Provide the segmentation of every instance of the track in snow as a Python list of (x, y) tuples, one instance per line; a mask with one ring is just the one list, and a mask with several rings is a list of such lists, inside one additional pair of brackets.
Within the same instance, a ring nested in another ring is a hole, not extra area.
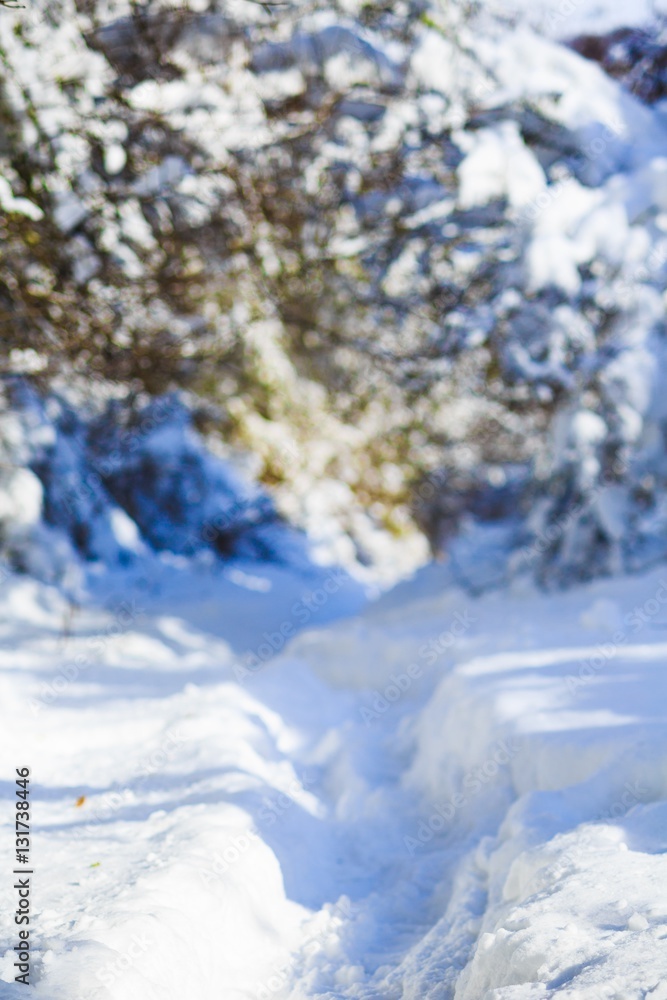
[[(476, 600), (438, 585), (436, 569), (348, 621), (303, 633), (262, 669), (245, 676), (237, 667), (253, 636), (280, 626), (307, 582), (254, 568), (265, 589), (235, 591), (224, 578), (203, 575), (182, 584), (157, 566), (141, 612), (113, 633), (114, 615), (92, 604), (75, 612), (69, 637), (61, 631), (69, 609), (57, 592), (23, 579), (5, 589), (0, 690), (6, 717), (3, 796), (9, 792), (13, 766), (33, 767), (35, 880), (34, 959), (38, 996), (68, 1000), (347, 997), (532, 1000), (570, 989), (579, 997), (651, 995), (663, 975), (660, 941), (667, 931), (660, 895), (667, 770), (662, 632), (659, 574), (556, 596), (498, 593)], [(12, 984), (13, 925), (5, 906), (2, 997), (22, 996)], [(323, 622), (360, 605), (353, 587), (336, 594), (320, 617)], [(45, 688), (77, 662), (80, 673), (46, 705)], [(128, 577), (106, 592), (111, 607), (133, 600)], [(635, 629), (627, 615), (650, 605), (659, 608)], [(233, 626), (233, 648), (220, 638)]]

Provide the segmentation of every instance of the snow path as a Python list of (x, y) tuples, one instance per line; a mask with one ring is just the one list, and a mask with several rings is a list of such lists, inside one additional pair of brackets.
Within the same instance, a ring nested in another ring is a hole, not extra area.
[[(176, 570), (139, 592), (130, 577), (99, 584), (111, 613), (93, 603), (73, 613), (58, 592), (25, 579), (9, 581), (3, 590), (0, 662), (3, 821), (12, 803), (14, 767), (33, 768), (35, 995), (55, 1000), (355, 997), (519, 1000), (554, 997), (666, 998), (667, 738), (666, 720), (667, 590), (660, 574), (599, 583), (568, 594), (545, 595), (517, 589), (476, 599), (442, 586), (435, 566), (355, 617), (298, 634), (285, 651), (247, 675), (238, 656), (265, 632), (271, 640), (317, 583), (255, 566), (230, 581), (204, 573), (179, 586)], [(0, 887), (3, 905), (0, 998), (23, 996), (13, 979), (13, 898), (7, 877)], [(309, 625), (358, 610), (359, 592), (346, 583), (333, 591)], [(2, 841), (10, 848), (13, 838), (3, 822)]]

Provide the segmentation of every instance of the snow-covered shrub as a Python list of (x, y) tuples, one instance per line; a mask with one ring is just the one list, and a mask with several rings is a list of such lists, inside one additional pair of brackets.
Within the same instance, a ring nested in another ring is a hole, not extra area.
[(229, 465), (208, 452), (192, 426), (192, 414), (178, 398), (156, 399), (138, 412), (131, 423), (120, 408), (112, 406), (87, 429), (88, 459), (93, 469), (99, 470), (100, 481), (107, 494), (131, 517), (145, 539), (157, 550), (168, 549), (178, 554), (191, 555), (209, 546), (220, 554), (262, 559), (281, 559), (280, 534), (274, 529), (280, 520), (272, 502), (264, 491), (244, 481)]
[[(460, 510), (482, 517), (499, 486), (483, 486), (487, 468), (502, 486), (521, 467), (532, 483), (516, 500), (514, 518), (531, 506), (521, 545), (538, 552), (529, 565), (547, 582), (657, 559), (660, 549), (651, 539), (661, 515), (663, 421), (658, 380), (663, 335), (661, 290), (667, 253), (663, 221), (667, 189), (664, 128), (658, 116), (580, 55), (521, 28), (512, 29), (469, 4), (408, 0), (389, 7), (356, 1), (274, 7), (240, 0), (202, 10), (163, 3), (102, 5), (63, 0), (57, 19), (7, 12), (2, 58), (4, 244), (0, 253), (0, 318), (11, 329), (4, 364), (47, 386), (54, 377), (92, 378), (125, 388), (121, 411), (138, 391), (160, 396), (179, 387), (219, 408), (221, 438), (257, 456), (257, 476), (271, 487), (280, 512), (306, 527), (336, 521), (367, 561), (369, 531), (401, 539), (410, 535), (412, 486), (445, 469), (453, 486), (416, 516), (437, 548), (458, 527)], [(172, 504), (141, 529), (160, 546), (168, 523), (185, 543), (187, 488), (145, 453), (136, 453), (125, 473), (113, 472), (97, 485), (140, 520), (151, 485)], [(97, 491), (91, 487), (85, 524), (95, 517)], [(195, 493), (204, 493), (196, 460), (191, 467)], [(99, 545), (91, 536), (76, 543), (94, 553)]]
[(13, 567), (49, 579), (63, 579), (69, 563), (75, 568), (79, 559), (97, 561), (110, 565), (126, 564), (150, 549), (191, 557), (208, 549), (227, 557), (303, 563), (306, 549), (300, 535), (283, 523), (268, 495), (228, 462), (210, 452), (194, 426), (192, 410), (176, 395), (161, 397), (130, 409), (116, 400), (76, 409), (55, 393), (41, 398), (21, 380), (12, 382), (0, 418), (2, 454), (0, 490), (0, 549)]

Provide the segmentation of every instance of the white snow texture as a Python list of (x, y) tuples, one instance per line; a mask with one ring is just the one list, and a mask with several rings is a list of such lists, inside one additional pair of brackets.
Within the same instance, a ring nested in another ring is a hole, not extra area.
[[(519, 586), (475, 599), (442, 583), (442, 569), (433, 566), (344, 623), (322, 623), (360, 608), (359, 589), (344, 572), (325, 570), (311, 580), (266, 565), (238, 563), (216, 572), (180, 570), (161, 559), (101, 581), (79, 608), (49, 585), (10, 575), (2, 583), (2, 779), (13, 784), (13, 765), (32, 767), (34, 901), (32, 951), (36, 996), (56, 1000), (183, 1000), (316, 997), (453, 998), (464, 1000), (568, 997), (661, 998), (667, 975), (665, 885), (667, 758), (664, 658), (667, 653), (667, 575), (662, 571), (550, 596)], [(4, 878), (2, 997), (23, 996), (14, 981), (14, 891)], [(3, 838), (10, 843), (9, 810), (4, 799)]]

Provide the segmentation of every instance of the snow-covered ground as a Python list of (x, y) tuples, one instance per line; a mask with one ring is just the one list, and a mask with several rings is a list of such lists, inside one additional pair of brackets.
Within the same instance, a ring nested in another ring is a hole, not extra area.
[[(57, 1000), (168, 1000), (331, 997), (526, 1000), (667, 998), (666, 834), (667, 826), (667, 573), (663, 570), (546, 595), (523, 583), (476, 598), (447, 584), (447, 568), (434, 565), (364, 609), (360, 586), (330, 568), (308, 577), (254, 563), (191, 573), (157, 559), (148, 568), (99, 581), (81, 606), (70, 605), (56, 589), (20, 576), (3, 581), (1, 657), (3, 858), (13, 849), (13, 785), (16, 767), (31, 766), (33, 806), (33, 963), (36, 996)], [(2, 881), (2, 998), (22, 997), (24, 987), (14, 984), (15, 892), (6, 873)]]

